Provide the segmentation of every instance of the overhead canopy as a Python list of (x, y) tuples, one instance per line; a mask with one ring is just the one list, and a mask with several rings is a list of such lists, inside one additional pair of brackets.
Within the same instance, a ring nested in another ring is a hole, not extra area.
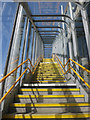
[[(54, 37), (61, 32), (59, 32), (62, 28), (62, 22), (65, 22), (63, 21), (62, 20), (62, 16), (60, 16), (61, 14), (61, 10), (60, 6), (63, 5), (65, 10), (67, 3), (68, 2), (28, 2), (29, 7), (32, 14), (32, 18), (38, 30), (41, 37), (44, 42), (45, 44), (45, 42), (48, 43), (47, 41), (49, 41), (49, 44), (53, 42), (52, 41), (56, 38)], [(49, 36), (51, 37), (48, 37)]]

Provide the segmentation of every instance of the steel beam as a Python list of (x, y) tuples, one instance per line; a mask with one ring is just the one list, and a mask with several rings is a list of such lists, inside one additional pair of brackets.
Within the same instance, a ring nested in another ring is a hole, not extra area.
[(55, 36), (59, 34), (40, 34), (40, 36), (41, 36), (45, 35), (43, 36), (51, 35), (49, 36), (55, 35)]
[(20, 3), (23, 7), (27, 15), (27, 16), (34, 27), (35, 31), (37, 31), (38, 35), (39, 34), (37, 29), (35, 25), (31, 16), (32, 14), (31, 13), (27, 2), (20, 2)]
[(62, 20), (33, 20), (33, 22), (63, 22), (67, 24), (68, 24), (66, 21)]
[(29, 8), (28, 3), (24, 2), (19, 3), (22, 5), (27, 15), (27, 16), (31, 22), (34, 27), (35, 30), (37, 30), (35, 25), (31, 16), (32, 15)]
[(38, 28), (57, 28), (64, 29), (62, 27), (56, 26), (35, 26)]
[(37, 31), (40, 32), (56, 32), (60, 33), (60, 31)]
[(56, 15), (52, 15), (48, 14), (50, 15), (30, 15), (33, 17), (65, 17), (70, 19), (71, 20), (72, 20), (70, 16), (66, 15), (62, 15), (58, 14)]

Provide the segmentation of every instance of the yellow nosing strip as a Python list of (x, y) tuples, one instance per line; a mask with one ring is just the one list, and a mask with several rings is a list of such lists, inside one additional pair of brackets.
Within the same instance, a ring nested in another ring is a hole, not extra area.
[(52, 104), (48, 103), (46, 103), (42, 104), (44, 103), (38, 104), (40, 103), (36, 104), (24, 104), (18, 103), (14, 103), (9, 105), (12, 107), (63, 107), (76, 106), (76, 107), (79, 106), (84, 107), (82, 106), (86, 107), (84, 106), (90, 107), (90, 103), (50, 103)]
[(66, 81), (54, 81), (56, 80), (52, 81), (41, 81), (37, 80), (39, 81), (31, 81), (34, 82), (44, 83), (55, 82), (53, 83), (62, 82), (68, 82)]
[(83, 98), (85, 96), (83, 95), (16, 95), (16, 97), (23, 98), (31, 98), (29, 97), (34, 98), (66, 98), (64, 97), (69, 98), (67, 97), (71, 98), (74, 97), (79, 98)]
[(80, 91), (80, 89), (68, 89), (70, 88), (65, 89), (61, 88), (63, 89), (36, 89), (38, 88), (34, 89), (33, 88), (31, 89), (26, 89), (22, 88), (22, 89), (19, 90), (22, 91), (63, 91), (61, 92), (66, 91)]
[(86, 118), (90, 117), (90, 113), (74, 113), (76, 114), (73, 113), (71, 114), (31, 114), (33, 115), (29, 114), (21, 114), (9, 115), (5, 115), (4, 114), (3, 119), (6, 118), (4, 119), (9, 118), (17, 119), (15, 118), (20, 119), (27, 119), (31, 118), (32, 119), (36, 119), (34, 118), (38, 119), (43, 118), (41, 119), (48, 118)]

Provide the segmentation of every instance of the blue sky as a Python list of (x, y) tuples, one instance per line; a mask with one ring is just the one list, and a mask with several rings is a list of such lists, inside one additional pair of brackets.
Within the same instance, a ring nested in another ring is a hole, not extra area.
[(1, 31), (2, 35), (2, 42), (1, 40), (2, 44), (1, 42), (2, 50), (2, 63), (0, 63), (0, 67), (2, 64), (2, 72), (0, 73), (3, 73), (4, 68), (7, 55), (9, 44), (11, 36), (13, 25), (16, 11), (17, 5), (16, 3), (12, 3), (6, 2), (5, 3), (3, 2), (1, 6), (2, 11), (2, 15), (1, 19), (0, 24), (2, 24), (2, 33)]
[[(1, 44), (0, 50), (1, 48), (0, 52), (2, 51), (2, 54), (0, 53), (0, 58), (2, 58), (2, 60), (0, 60), (0, 69), (2, 65), (2, 71), (0, 71), (0, 74), (3, 73), (3, 72), (5, 65), (7, 55), (8, 51), (9, 44), (11, 36), (13, 25), (15, 17), (16, 10), (17, 6), (17, 3), (13, 2), (3, 2), (1, 3), (0, 4), (0, 11), (2, 11), (0, 15), (0, 26), (2, 26), (0, 30), (2, 30), (2, 32), (0, 32), (1, 33), (0, 36), (2, 39), (0, 39), (0, 46)], [(34, 14), (37, 13), (35, 14), (40, 14), (39, 8), (39, 4), (37, 1), (36, 3), (34, 2), (30, 3), (29, 4), (30, 8), (32, 13)], [(58, 12), (57, 14), (60, 13), (60, 7), (59, 7), (60, 5), (64, 5), (64, 10), (65, 8), (67, 3), (62, 2), (62, 3), (53, 2), (52, 4), (53, 8), (53, 13), (55, 9), (56, 11), (57, 9), (57, 8), (54, 8), (56, 3), (56, 5), (58, 5)], [(43, 4), (47, 4), (49, 3), (45, 3), (41, 2), (40, 5), (41, 7)], [(45, 14), (44, 12), (43, 14)]]

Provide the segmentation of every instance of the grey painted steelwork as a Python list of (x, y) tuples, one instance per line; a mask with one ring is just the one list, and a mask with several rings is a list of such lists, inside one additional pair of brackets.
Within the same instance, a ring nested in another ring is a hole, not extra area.
[(35, 31), (37, 31), (38, 34), (38, 30), (37, 29), (31, 16), (32, 15), (27, 2), (21, 2), (20, 4), (22, 5), (26, 13), (28, 18), (29, 18), (31, 22), (34, 27)]
[(82, 18), (84, 28), (86, 40), (88, 51), (89, 57), (89, 61), (90, 59), (90, 26), (88, 17), (87, 12), (85, 9), (83, 10), (81, 10)]
[(39, 32), (59, 32), (60, 34), (60, 31), (49, 31), (51, 30), (47, 31), (43, 31), (39, 30)]
[(26, 58), (27, 59), (28, 59), (30, 47), (30, 43), (31, 39), (30, 41), (31, 32), (31, 28), (32, 24), (30, 22), (30, 26), (29, 30), (30, 28), (29, 32), (28, 43), (27, 49)]
[(68, 23), (66, 21), (62, 20), (33, 20), (33, 22), (63, 22), (68, 25)]
[(33, 28), (33, 32), (32, 45), (31, 56), (31, 60), (32, 64), (34, 64), (34, 60), (33, 56), (34, 46), (35, 34), (35, 30)]
[[(90, 42), (90, 36), (89, 21), (87, 13), (87, 11), (85, 8), (88, 4), (83, 5), (83, 4), (76, 2), (77, 5), (80, 6), (80, 9), (76, 9), (75, 13), (71, 3), (70, 2), (67, 8), (67, 10), (69, 10), (69, 12), (66, 11), (64, 16), (63, 8), (61, 5), (61, 11), (62, 15), (32, 15), (29, 8), (28, 3), (21, 3), (21, 4), (23, 7), (22, 9), (21, 5), (18, 12), (16, 24), (15, 23), (13, 34), (13, 38), (12, 47), (10, 55), (10, 61), (7, 61), (10, 63), (18, 56), (19, 59), (19, 55), (21, 43), (21, 36), (22, 38), (21, 32), (23, 28), (21, 28), (23, 19), (26, 17), (27, 18), (27, 22), (25, 32), (23, 47), (22, 54), (22, 62), (29, 57), (29, 52), (30, 48), (31, 50), (31, 59), (33, 66), (35, 62), (40, 55), (44, 55), (48, 57), (48, 56), (50, 57), (51, 52), (57, 54), (57, 55), (63, 64), (65, 64), (67, 60), (67, 44), (68, 42), (69, 50), (69, 56), (71, 59), (75, 59), (78, 63), (78, 56), (80, 57), (78, 53), (78, 51), (80, 51), (78, 47), (77, 38), (80, 35), (82, 35), (86, 38), (87, 45), (88, 49), (89, 57), (90, 60), (90, 48), (89, 50)], [(5, 84), (6, 86), (5, 92), (9, 89), (11, 85), (15, 82), (16, 78), (16, 73), (15, 73), (7, 79)], [(58, 22), (58, 26), (36, 26), (34, 22)], [(62, 20), (34, 20), (34, 17), (54, 17), (62, 17)], [(80, 58), (83, 66), (85, 66), (87, 62), (88, 65), (88, 60), (89, 59), (81, 57), (83, 58)], [(17, 62), (8, 67), (8, 71), (10, 71), (18, 65), (18, 62)], [(52, 28), (56, 28), (60, 31), (55, 30), (49, 31), (50, 30), (45, 31), (44, 29), (42, 31), (40, 30), (36, 30), (41, 28), (46, 28), (47, 29)], [(75, 81), (78, 87), (80, 86), (81, 88), (82, 84), (79, 80), (79, 79), (74, 78), (77, 80)], [(73, 16), (80, 12), (81, 12), (82, 18), (78, 19), (78, 17)], [(84, 77), (89, 83), (88, 79), (89, 80), (86, 72), (83, 72)], [(33, 36), (31, 39), (31, 31), (33, 28)], [(26, 15), (23, 15), (23, 8), (24, 8)], [(32, 41), (32, 47), (31, 49), (30, 47), (30, 41)], [(46, 34), (39, 34), (39, 32), (46, 32), (44, 33)], [(28, 30), (29, 28), (29, 22), (31, 22), (30, 26), (30, 30)], [(24, 67), (21, 67), (21, 72), (23, 71)], [(79, 26), (79, 24), (83, 26), (84, 28), (83, 30), (81, 26)], [(58, 32), (58, 34), (54, 34), (53, 32)], [(77, 28), (75, 25), (75, 21), (77, 25), (78, 23)], [(48, 32), (50, 32), (53, 34), (48, 34)], [(83, 57), (85, 54), (86, 53), (83, 53)], [(78, 30), (76, 31), (76, 27)], [(85, 36), (84, 36), (84, 32), (85, 32)], [(72, 21), (68, 20), (71, 19)], [(78, 39), (79, 40), (81, 38), (78, 38)], [(81, 90), (84, 91), (85, 93), (85, 90)], [(68, 27), (65, 26), (68, 25)], [(75, 33), (78, 32), (78, 34)], [(48, 47), (49, 49), (49, 50), (47, 49)], [(77, 69), (78, 67), (76, 65)], [(75, 69), (77, 71), (76, 67)], [(68, 18), (70, 19), (65, 19)], [(72, 66), (72, 61), (71, 64)], [(27, 63), (26, 66), (27, 68)], [(32, 18), (33, 16), (33, 20)], [(75, 19), (73, 18), (75, 17)], [(28, 36), (29, 34), (29, 38)], [(27, 46), (26, 44), (27, 42)], [(6, 101), (8, 101), (7, 99)], [(59, 1), (60, 3), (60, 0)], [(83, 34), (82, 33), (83, 31)], [(58, 36), (55, 36), (56, 35)], [(85, 45), (84, 46), (85, 48)], [(85, 94), (86, 96), (86, 93)]]
[(38, 28), (57, 28), (64, 29), (62, 27), (56, 26), (35, 26)]
[(61, 15), (59, 14), (55, 15), (51, 15), (47, 14), (49, 15), (30, 15), (33, 17), (65, 17), (70, 19), (71, 20), (72, 20), (70, 16), (62, 14)]
[[(78, 50), (77, 39), (75, 27), (75, 23), (73, 23), (75, 22), (71, 23), (72, 29), (73, 27), (72, 33), (73, 43), (74, 47), (73, 45), (74, 49), (74, 55), (76, 62), (78, 59)], [(72, 19), (74, 19), (73, 16), (72, 6), (70, 2), (69, 1), (70, 14)]]
[[(15, 17), (13, 28), (11, 37), (9, 45), (7, 57), (5, 65), (5, 67), (3, 75), (4, 76), (7, 74), (9, 62), (11, 51), (13, 40), (13, 38), (15, 30), (17, 20), (19, 9), (20, 4), (18, 4), (18, 5)], [(0, 89), (1, 87), (0, 92), (0, 99), (2, 95), (3, 97), (3, 91), (4, 93), (3, 89), (4, 90), (5, 81), (2, 83), (0, 83)]]
[[(26, 23), (25, 30), (24, 41), (23, 46), (21, 59), (21, 63), (24, 62), (25, 58), (26, 50), (26, 46), (27, 40), (28, 30), (29, 20), (30, 19), (26, 18)], [(20, 76), (22, 73), (23, 69), (25, 69), (24, 66), (25, 65), (21, 66), (20, 71)], [(20, 87), (22, 84), (22, 77), (20, 81)]]
[[(12, 52), (10, 56), (8, 72), (12, 71), (13, 69), (17, 67), (18, 63), (18, 61), (13, 63), (14, 64), (10, 64), (17, 59), (16, 58), (20, 59), (19, 58), (20, 46), (22, 38), (21, 32), (22, 28), (22, 22), (21, 22), (23, 19), (23, 9), (21, 5), (20, 6), (18, 14), (17, 21), (15, 28), (15, 30), (13, 38), (13, 43)], [(6, 83), (5, 84), (5, 89), (6, 87), (5, 91), (10, 90), (8, 89), (12, 86), (16, 79), (16, 72), (12, 75), (8, 77), (10, 78), (8, 78)]]
[[(23, 27), (21, 27), (25, 24), (23, 22), (24, 18), (24, 15), (23, 17), (24, 12), (22, 7), (20, 4), (19, 9), (17, 14), (16, 23), (14, 27), (14, 33), (12, 37), (13, 41), (12, 40), (12, 45), (11, 49), (10, 58), (8, 62), (9, 62), (8, 67), (7, 73), (8, 73), (18, 66), (19, 56), (20, 52), (21, 43), (22, 37), (22, 33), (21, 35)], [(16, 76), (17, 72), (16, 70), (13, 74), (8, 77), (5, 81), (5, 85), (3, 91), (4, 91), (3, 94), (5, 94), (10, 88), (14, 83), (16, 80)], [(1, 104), (2, 106), (1, 110), (2, 109), (3, 111), (3, 108), (6, 101), (7, 106), (8, 105), (11, 103), (9, 102), (13, 100), (14, 96), (14, 95), (13, 93), (13, 97), (9, 97), (10, 99), (10, 101), (7, 99), (9, 98), (5, 99), (5, 101)], [(16, 61), (15, 61), (17, 57), (18, 60)], [(18, 93), (16, 91), (14, 93)]]
[[(65, 32), (63, 32), (63, 36), (64, 46), (64, 64), (66, 64), (67, 60), (67, 38), (65, 34)], [(63, 7), (62, 5), (61, 7), (61, 14), (63, 15), (64, 12)], [(62, 27), (65, 31), (65, 25), (66, 24), (62, 23)], [(64, 20), (63, 16), (62, 15), (62, 20)], [(67, 65), (65, 69), (67, 70)]]

